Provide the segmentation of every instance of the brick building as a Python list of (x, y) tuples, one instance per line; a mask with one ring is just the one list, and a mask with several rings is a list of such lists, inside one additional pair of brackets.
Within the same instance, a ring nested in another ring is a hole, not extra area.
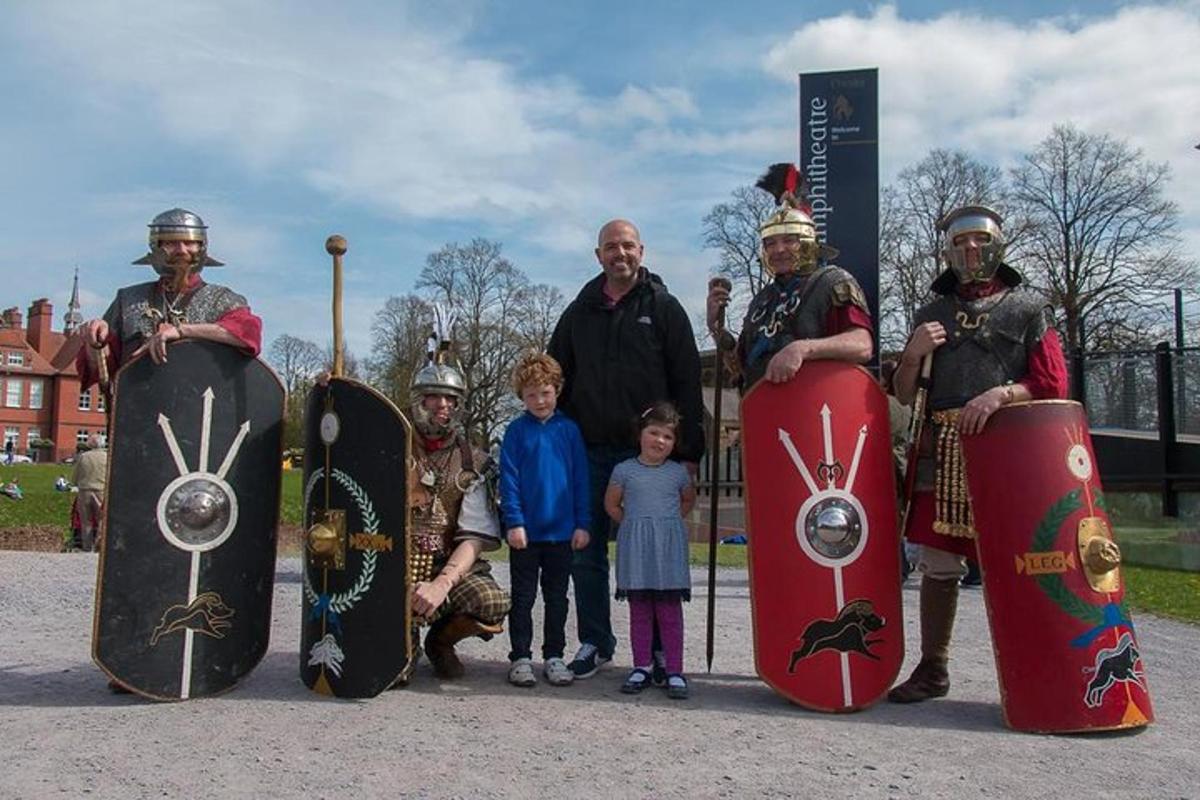
[[(88, 435), (105, 432), (104, 399), (96, 385), (85, 392), (80, 392), (80, 381), (74, 365), (75, 348), (70, 335), (81, 322), (78, 299), (78, 278), (77, 274), (71, 300), (61, 333), (52, 330), (52, 304), (45, 298), (33, 300), (24, 317), (17, 306), (0, 311), (0, 426), (5, 442), (12, 441), (15, 453), (41, 460), (61, 460), (75, 453), (79, 444), (86, 442)], [(51, 448), (37, 448), (36, 443), (45, 439), (54, 443)]]

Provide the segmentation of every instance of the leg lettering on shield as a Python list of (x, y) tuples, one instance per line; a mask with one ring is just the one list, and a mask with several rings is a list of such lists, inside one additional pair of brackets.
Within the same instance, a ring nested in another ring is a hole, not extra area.
[(823, 650), (833, 650), (841, 652), (857, 652), (873, 660), (880, 660), (878, 656), (869, 651), (871, 647), (885, 641), (881, 638), (871, 638), (872, 634), (882, 631), (886, 624), (885, 619), (876, 613), (872, 601), (865, 599), (855, 599), (844, 606), (835, 619), (816, 619), (806, 627), (801, 637), (801, 646), (792, 652), (788, 668), (788, 673), (793, 673), (799, 661)]

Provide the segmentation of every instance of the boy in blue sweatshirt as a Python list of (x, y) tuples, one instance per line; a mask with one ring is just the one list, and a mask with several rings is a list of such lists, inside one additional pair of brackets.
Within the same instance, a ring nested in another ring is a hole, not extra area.
[(564, 381), (560, 365), (547, 354), (532, 354), (523, 358), (514, 371), (513, 386), (527, 410), (509, 424), (502, 441), (500, 463), (500, 492), (502, 517), (510, 550), (512, 608), (510, 614), (511, 664), (508, 680), (516, 686), (530, 687), (537, 684), (531, 661), (533, 607), (540, 578), (545, 608), (543, 638), (543, 675), (552, 686), (570, 685), (574, 677), (563, 659), (568, 608), (567, 591), (571, 572), (572, 552), (588, 546), (590, 517), (589, 480), (586, 453), (579, 427), (555, 408)]

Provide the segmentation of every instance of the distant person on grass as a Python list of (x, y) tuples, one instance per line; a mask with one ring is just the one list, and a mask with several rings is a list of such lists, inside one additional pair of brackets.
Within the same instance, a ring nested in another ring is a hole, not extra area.
[(86, 552), (98, 549), (99, 521), (103, 512), (105, 487), (107, 474), (108, 453), (103, 438), (96, 434), (89, 436), (88, 444), (89, 448), (78, 456), (75, 463), (72, 481), (78, 488), (76, 503), (80, 527), (79, 548)]

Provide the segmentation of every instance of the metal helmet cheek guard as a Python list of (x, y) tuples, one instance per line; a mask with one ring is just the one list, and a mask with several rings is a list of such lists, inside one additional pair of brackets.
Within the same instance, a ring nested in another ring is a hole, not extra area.
[[(997, 211), (982, 205), (972, 205), (959, 208), (949, 213), (937, 225), (943, 235), (942, 256), (946, 264), (955, 274), (961, 283), (986, 282), (992, 279), (1003, 262), (1005, 246), (1002, 228), (1003, 220)], [(954, 243), (959, 237), (970, 233), (985, 234), (989, 239), (981, 248), (978, 263), (974, 268), (967, 265), (967, 246)]]
[(158, 274), (162, 275), (166, 269), (165, 255), (160, 247), (163, 241), (180, 241), (197, 242), (201, 245), (191, 271), (198, 272), (205, 266), (223, 266), (223, 262), (217, 260), (209, 256), (207, 250), (207, 226), (196, 213), (181, 208), (174, 208), (156, 215), (148, 226), (148, 253), (131, 263), (139, 265), (151, 265)]

